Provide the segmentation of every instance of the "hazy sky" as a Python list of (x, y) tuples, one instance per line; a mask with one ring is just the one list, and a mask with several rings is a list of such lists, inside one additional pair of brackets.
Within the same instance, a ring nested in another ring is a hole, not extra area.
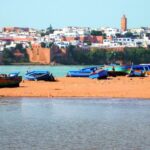
[(150, 26), (150, 14), (149, 10), (150, 6), (150, 0), (8, 0), (0, 0), (0, 27), (7, 26), (33, 27), (36, 28), (47, 28), (51, 23), (53, 27), (56, 28), (68, 26), (79, 26), (94, 27), (107, 26), (120, 28), (120, 19), (123, 14), (127, 15), (128, 21), (128, 28), (146, 26)]

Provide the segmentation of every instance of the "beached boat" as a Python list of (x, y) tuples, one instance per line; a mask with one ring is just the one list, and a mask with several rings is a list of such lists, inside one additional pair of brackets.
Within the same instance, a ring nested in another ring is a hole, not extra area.
[(127, 75), (130, 77), (142, 77), (146, 76), (146, 71), (144, 67), (145, 66), (139, 65), (132, 65), (130, 71), (131, 72)]
[(8, 74), (0, 74), (0, 87), (19, 87), (20, 82), (22, 81), (22, 77), (17, 75), (20, 73), (9, 73), (11, 74), (6, 75)]
[(41, 80), (48, 81), (55, 81), (55, 79), (53, 75), (51, 75), (53, 74), (48, 71), (40, 71), (36, 70), (34, 71), (27, 71), (27, 72), (24, 77), (26, 78), (24, 79), (35, 81)]
[(89, 78), (96, 79), (106, 79), (108, 76), (108, 71), (107, 71), (103, 69), (99, 69), (94, 72), (90, 74)]
[(143, 69), (146, 73), (146, 75), (150, 75), (150, 64), (139, 64), (144, 67), (143, 68)]
[(111, 76), (122, 76), (120, 75), (124, 76), (128, 74), (129, 74), (131, 66), (125, 65), (107, 65), (109, 66), (104, 66), (104, 69), (108, 71), (108, 75)]
[(69, 77), (88, 77), (92, 74), (91, 73), (95, 72), (98, 68), (96, 67), (86, 67), (88, 68), (84, 68), (79, 70), (71, 71), (69, 71), (66, 76)]

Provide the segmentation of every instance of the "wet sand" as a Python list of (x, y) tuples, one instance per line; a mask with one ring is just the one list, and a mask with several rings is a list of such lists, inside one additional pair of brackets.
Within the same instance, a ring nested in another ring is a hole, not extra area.
[(119, 77), (111, 78), (111, 77), (105, 80), (94, 80), (87, 78), (70, 78), (64, 77), (60, 78), (57, 78), (56, 82), (35, 81), (22, 81), (19, 88), (0, 88), (0, 97), (97, 97), (116, 98), (150, 98), (150, 77), (140, 78)]

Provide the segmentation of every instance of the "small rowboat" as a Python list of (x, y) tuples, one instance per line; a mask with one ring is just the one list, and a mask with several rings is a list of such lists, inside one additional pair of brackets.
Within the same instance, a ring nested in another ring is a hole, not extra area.
[(51, 75), (53, 74), (48, 71), (43, 71), (45, 70), (41, 71), (36, 70), (34, 71), (28, 71), (25, 75), (25, 79), (27, 80), (36, 81), (40, 80), (49, 81), (55, 81), (55, 79), (53, 75)]
[(84, 68), (79, 70), (69, 71), (66, 76), (69, 77), (89, 77), (91, 73), (95, 72), (97, 69), (97, 67), (86, 67), (88, 68)]

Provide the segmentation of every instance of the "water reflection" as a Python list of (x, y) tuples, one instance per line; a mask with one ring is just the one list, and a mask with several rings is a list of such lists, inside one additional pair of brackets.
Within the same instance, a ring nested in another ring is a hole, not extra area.
[(16, 99), (8, 98), (0, 98), (0, 149), (5, 150), (114, 150), (150, 150), (150, 101), (146, 100), (127, 100), (91, 99), (45, 99), (35, 98), (31, 99), (27, 98)]

